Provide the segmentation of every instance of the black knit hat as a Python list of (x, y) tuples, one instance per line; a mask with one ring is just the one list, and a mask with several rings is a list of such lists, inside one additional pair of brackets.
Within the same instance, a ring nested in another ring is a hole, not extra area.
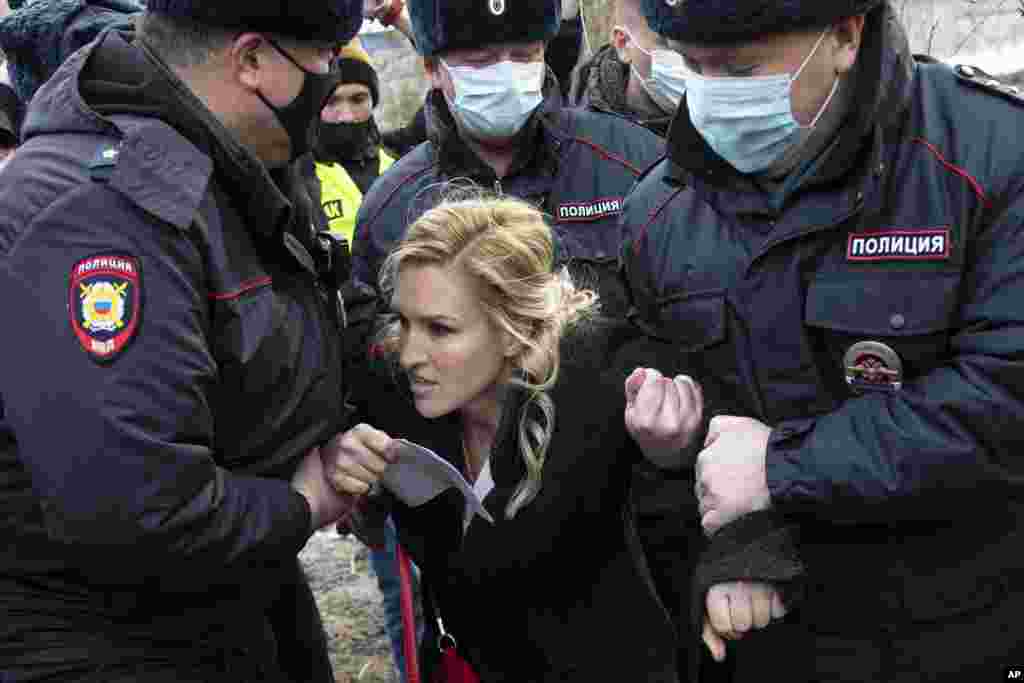
[(174, 17), (181, 17), (205, 25), (279, 35), (306, 42), (347, 43), (358, 31), (362, 22), (362, 0), (148, 0), (147, 7), (149, 11)]
[(508, 42), (549, 41), (558, 34), (561, 18), (561, 0), (409, 0), (408, 4), (416, 49), (422, 56), (433, 56), (448, 50), (470, 48)]
[(656, 33), (683, 42), (701, 44), (724, 44), (749, 42), (763, 36), (824, 27), (843, 18), (863, 14), (882, 4), (883, 0), (642, 0), (642, 9), (650, 28)]
[(369, 88), (374, 108), (379, 102), (379, 82), (377, 73), (372, 64), (369, 56), (363, 48), (357, 37), (344, 47), (332, 64), (332, 68), (337, 70), (340, 74), (340, 85), (355, 83), (364, 85)]

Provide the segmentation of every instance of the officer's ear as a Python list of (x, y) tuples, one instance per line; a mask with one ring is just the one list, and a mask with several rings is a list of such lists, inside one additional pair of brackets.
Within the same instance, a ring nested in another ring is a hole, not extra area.
[(430, 82), (431, 88), (435, 89), (439, 87), (437, 83), (439, 64), (439, 59), (436, 57), (430, 56), (432, 57), (424, 57), (423, 60), (424, 69), (429, 82)]
[(615, 26), (611, 29), (610, 38), (610, 43), (616, 51), (619, 60), (625, 63), (629, 63), (628, 56), (625, 50), (628, 43), (630, 42), (628, 34), (624, 28), (620, 26)]
[(440, 90), (451, 96), (454, 90), (447, 75), (446, 71), (441, 64), (440, 58), (434, 56), (423, 58), (424, 67), (431, 89), (435, 89)]
[(835, 37), (835, 42), (833, 58), (836, 73), (841, 74), (849, 72), (855, 64), (862, 40), (865, 21), (865, 15), (857, 15), (842, 19), (833, 26), (833, 30)]
[(230, 47), (228, 56), (232, 70), (239, 82), (248, 89), (255, 90), (260, 90), (269, 76), (268, 67), (270, 56), (269, 52), (272, 48), (263, 36), (257, 33), (241, 33), (235, 38)]

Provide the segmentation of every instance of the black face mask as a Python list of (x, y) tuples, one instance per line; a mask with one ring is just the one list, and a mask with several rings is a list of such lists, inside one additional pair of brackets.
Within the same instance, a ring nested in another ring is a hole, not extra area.
[(315, 154), (318, 159), (329, 160), (359, 160), (376, 157), (380, 141), (380, 135), (373, 116), (365, 121), (358, 123), (330, 123), (320, 121), (316, 144)]
[(304, 68), (275, 42), (267, 38), (269, 44), (303, 73), (304, 79), (301, 90), (294, 100), (285, 107), (277, 107), (265, 98), (262, 93), (257, 91), (257, 95), (274, 114), (288, 135), (291, 143), (291, 162), (312, 150), (316, 123), (330, 95), (338, 84), (340, 74), (333, 72), (322, 74), (309, 71)]

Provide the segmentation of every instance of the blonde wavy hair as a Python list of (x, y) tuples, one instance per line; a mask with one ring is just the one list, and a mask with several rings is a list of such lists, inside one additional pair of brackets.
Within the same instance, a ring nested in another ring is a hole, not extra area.
[[(555, 406), (548, 393), (558, 378), (560, 362), (559, 342), (568, 327), (596, 312), (598, 301), (594, 291), (576, 288), (565, 268), (554, 270), (555, 249), (552, 234), (540, 211), (522, 201), (505, 197), (497, 198), (478, 194), (474, 197), (447, 199), (421, 216), (381, 267), (380, 283), (387, 299), (391, 300), (399, 270), (405, 265), (458, 265), (479, 284), (480, 301), (491, 322), (518, 342), (519, 352), (511, 360), (511, 382), (528, 392), (518, 420), (519, 449), (527, 471), (504, 511), (507, 519), (513, 518), (519, 510), (534, 500), (541, 490), (541, 475), (555, 422)], [(398, 332), (395, 324), (385, 325), (379, 339), (385, 349), (398, 351)]]

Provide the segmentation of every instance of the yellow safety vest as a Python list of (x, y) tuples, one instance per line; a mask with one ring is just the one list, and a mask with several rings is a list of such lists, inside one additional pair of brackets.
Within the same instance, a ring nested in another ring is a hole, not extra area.
[[(363, 199), (363, 195), (344, 167), (338, 163), (316, 163), (316, 169), (321, 185), (321, 196), (323, 208), (328, 220), (328, 225), (331, 232), (346, 239), (352, 245), (356, 215)], [(381, 149), (379, 153), (380, 171), (381, 175), (396, 161)]]

